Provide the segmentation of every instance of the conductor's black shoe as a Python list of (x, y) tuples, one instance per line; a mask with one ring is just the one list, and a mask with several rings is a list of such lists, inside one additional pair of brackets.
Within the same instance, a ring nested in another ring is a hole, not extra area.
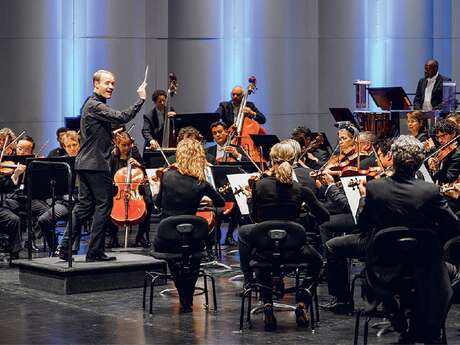
[(349, 301), (344, 301), (340, 300), (335, 297), (333, 297), (330, 302), (324, 305), (320, 305), (321, 308), (325, 310), (330, 311), (337, 314), (350, 314), (354, 312), (354, 303)]
[(108, 256), (104, 253), (105, 254), (101, 254), (93, 256), (89, 256), (87, 255), (85, 260), (87, 261), (85, 262), (98, 262), (115, 261), (116, 259), (116, 257)]
[[(68, 261), (69, 258), (68, 251), (67, 249), (64, 250), (60, 249), (57, 251), (57, 255), (59, 258), (60, 259), (64, 261)], [(72, 261), (74, 260), (72, 257)]]

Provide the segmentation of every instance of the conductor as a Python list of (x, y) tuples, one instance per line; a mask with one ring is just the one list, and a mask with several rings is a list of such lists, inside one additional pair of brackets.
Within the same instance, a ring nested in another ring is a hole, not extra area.
[(116, 260), (116, 258), (107, 256), (104, 251), (105, 232), (112, 208), (113, 198), (113, 189), (109, 162), (112, 146), (112, 134), (111, 130), (112, 124), (120, 125), (128, 122), (133, 119), (140, 110), (146, 98), (146, 80), (136, 89), (140, 99), (130, 107), (123, 111), (114, 110), (105, 103), (111, 98), (115, 85), (115, 76), (111, 71), (99, 70), (94, 73), (93, 78), (94, 93), (87, 99), (82, 108), (81, 115), (81, 148), (75, 160), (75, 167), (79, 180), (79, 196), (73, 211), (72, 228), (72, 238), (70, 239), (70, 230), (67, 225), (58, 254), (59, 258), (68, 260), (68, 249), (72, 244), (83, 222), (92, 216), (91, 235), (86, 256), (87, 262)]

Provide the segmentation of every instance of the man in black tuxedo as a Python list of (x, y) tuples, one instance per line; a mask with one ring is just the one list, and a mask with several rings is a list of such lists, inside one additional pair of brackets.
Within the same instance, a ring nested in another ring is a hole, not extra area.
[(239, 146), (235, 146), (228, 143), (227, 142), (229, 134), (227, 125), (222, 122), (218, 121), (211, 124), (210, 129), (216, 144), (211, 146), (206, 149), (206, 153), (214, 157), (217, 162), (228, 161), (249, 161), (243, 150)]
[[(152, 100), (156, 106), (151, 111), (143, 116), (143, 123), (142, 134), (145, 140), (144, 149), (148, 148), (153, 151), (162, 145), (163, 133), (164, 125), (166, 117), (165, 116), (167, 99), (167, 95), (166, 91), (160, 89), (154, 91), (152, 95)], [(173, 117), (177, 114), (173, 111), (168, 111), (167, 114), (168, 118)]]
[(113, 184), (110, 169), (110, 161), (113, 144), (112, 139), (112, 124), (120, 125), (128, 122), (133, 119), (140, 110), (145, 101), (146, 95), (146, 82), (142, 82), (137, 91), (139, 98), (132, 106), (123, 111), (118, 111), (111, 108), (105, 103), (111, 98), (115, 85), (115, 77), (113, 73), (105, 70), (99, 70), (93, 74), (93, 95), (88, 98), (82, 108), (81, 121), (81, 145), (80, 150), (75, 160), (75, 167), (79, 180), (79, 196), (72, 215), (72, 233), (68, 225), (65, 231), (59, 252), (59, 257), (64, 260), (68, 260), (68, 249), (72, 244), (78, 234), (77, 231), (83, 222), (93, 216), (91, 228), (91, 236), (86, 257), (87, 262), (115, 260), (115, 257), (109, 257), (104, 253), (105, 231), (109, 221), (113, 203)]
[(430, 111), (434, 109), (442, 109), (442, 96), (443, 82), (452, 80), (438, 73), (438, 69), (439, 65), (437, 60), (431, 59), (425, 63), (424, 70), (425, 77), (420, 79), (418, 83), (414, 100), (414, 109)]
[[(413, 137), (405, 135), (395, 140), (391, 148), (393, 162), (394, 174), (390, 177), (375, 180), (368, 183), (366, 187), (360, 186), (361, 199), (357, 215), (358, 226), (360, 233), (333, 238), (326, 243), (326, 252), (328, 260), (328, 276), (329, 292), (333, 297), (331, 301), (322, 308), (335, 312), (344, 313), (352, 312), (353, 304), (348, 279), (348, 271), (347, 258), (362, 257), (366, 255), (366, 248), (375, 233), (385, 228), (396, 226), (406, 226), (414, 228), (428, 228), (437, 232), (441, 245), (459, 234), (458, 219), (449, 207), (446, 200), (439, 192), (439, 186), (415, 178), (415, 174), (424, 160), (424, 149), (423, 144)], [(427, 289), (436, 289), (437, 303), (431, 303), (429, 307), (442, 308), (435, 311), (446, 314), (448, 310), (446, 304), (451, 293), (447, 271), (445, 265), (439, 265), (437, 277), (443, 277), (437, 280), (425, 281)], [(427, 317), (434, 316), (428, 312)]]
[[(236, 86), (232, 89), (231, 96), (231, 101), (221, 102), (216, 111), (220, 115), (220, 119), (229, 127), (234, 124), (235, 118), (237, 117), (239, 110), (244, 94), (244, 90), (242, 86)], [(266, 121), (265, 116), (258, 110), (254, 103), (247, 101), (244, 110), (245, 115), (253, 119), (259, 123), (263, 125)]]

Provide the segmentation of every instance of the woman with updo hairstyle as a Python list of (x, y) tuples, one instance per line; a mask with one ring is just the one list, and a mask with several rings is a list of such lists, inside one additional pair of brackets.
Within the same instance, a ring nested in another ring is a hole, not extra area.
[[(284, 220), (298, 222), (302, 205), (304, 202), (320, 224), (329, 219), (329, 213), (316, 198), (312, 191), (302, 186), (294, 180), (293, 170), (296, 154), (294, 147), (288, 142), (282, 142), (273, 146), (270, 152), (270, 156), (272, 167), (261, 179), (252, 185), (251, 202), (252, 208), (251, 213), (252, 219), (256, 222), (261, 222), (269, 220)], [(244, 275), (245, 285), (253, 282), (253, 272), (249, 265), (253, 246), (250, 235), (256, 224), (250, 224), (240, 227), (238, 231), (240, 258), (240, 264)], [(318, 275), (322, 266), (322, 259), (320, 254), (306, 242), (300, 252), (293, 255), (297, 261), (308, 262), (312, 265), (309, 273), (314, 277)], [(264, 304), (265, 330), (273, 330), (276, 326), (276, 320), (273, 314), (272, 295), (262, 289), (260, 293)], [(304, 296), (299, 295), (296, 313), (296, 320), (299, 326), (308, 326), (309, 321), (307, 301)], [(266, 285), (271, 285), (269, 272), (257, 270), (256, 275), (257, 282)]]

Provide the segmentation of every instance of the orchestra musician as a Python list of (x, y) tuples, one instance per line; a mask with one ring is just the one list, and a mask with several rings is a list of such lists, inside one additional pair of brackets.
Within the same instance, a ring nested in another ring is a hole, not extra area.
[(229, 137), (227, 125), (222, 122), (218, 121), (211, 124), (210, 129), (216, 144), (210, 146), (206, 149), (206, 153), (213, 156), (217, 162), (222, 162), (227, 155), (227, 161), (247, 161), (249, 160), (242, 149), (240, 147), (232, 145), (228, 142), (228, 137)]
[(373, 147), (376, 142), (376, 135), (369, 131), (363, 131), (358, 134), (357, 139), (360, 153), (363, 157), (360, 162), (360, 169), (368, 169), (369, 167), (373, 167), (377, 166), (377, 161), (374, 152)]
[(16, 155), (21, 156), (34, 155), (35, 143), (33, 138), (27, 135), (26, 135), (22, 137), (18, 141), (16, 145)]
[[(295, 140), (299, 143), (301, 148), (301, 152), (299, 158), (301, 154), (303, 157), (303, 162), (309, 167), (313, 169), (318, 169), (325, 164), (329, 157), (329, 153), (323, 148), (321, 144), (317, 145), (313, 145), (313, 141), (318, 140), (318, 135), (323, 135), (319, 133), (315, 138), (310, 129), (306, 127), (302, 126), (297, 126), (291, 133), (291, 138)], [(307, 152), (304, 154), (305, 150)]]
[[(429, 228), (437, 233), (442, 244), (459, 234), (457, 218), (448, 206), (446, 201), (439, 192), (439, 188), (435, 185), (415, 178), (415, 174), (425, 157), (423, 144), (412, 136), (404, 135), (396, 139), (391, 147), (394, 171), (392, 176), (371, 181), (359, 187), (361, 196), (357, 217), (360, 233), (342, 236), (331, 239), (326, 244), (326, 252), (328, 260), (328, 284), (331, 301), (322, 308), (338, 313), (350, 313), (353, 309), (353, 298), (350, 294), (350, 287), (348, 281), (348, 269), (347, 258), (365, 257), (367, 245), (372, 238), (373, 234), (382, 229), (395, 226), (405, 226), (417, 228)], [(419, 295), (423, 298), (418, 301), (418, 305), (426, 307), (425, 315), (416, 315), (421, 319), (431, 318), (433, 322), (424, 325), (438, 324), (439, 319), (435, 319), (434, 315), (443, 316), (447, 311), (445, 303), (446, 292), (451, 288), (445, 279), (431, 279), (428, 273), (422, 280), (424, 294)], [(407, 328), (396, 322), (402, 318), (394, 317), (397, 311), (391, 310), (390, 314), (393, 325), (398, 332), (405, 332)], [(424, 299), (427, 295), (436, 296), (436, 302), (426, 304)], [(441, 276), (447, 277), (443, 267), (438, 267), (442, 271)], [(437, 334), (439, 337), (440, 326)], [(435, 331), (432, 335), (436, 338)], [(442, 318), (440, 325), (444, 322)]]
[[(222, 122), (226, 124), (228, 128), (232, 126), (239, 112), (239, 109), (244, 96), (244, 88), (241, 86), (235, 86), (231, 92), (231, 100), (219, 103), (216, 113), (218, 113)], [(246, 106), (243, 110), (245, 115), (255, 120), (260, 124), (264, 124), (266, 120), (265, 116), (258, 109), (253, 102), (247, 101)]]
[[(37, 225), (51, 252), (53, 252), (57, 244), (57, 236), (53, 238), (53, 228), (55, 225), (53, 221), (52, 209), (50, 207), (46, 212), (39, 216), (37, 221)], [(67, 130), (60, 139), (62, 142), (63, 148), (65, 151), (65, 155), (61, 155), (61, 157), (74, 157), (78, 154), (80, 147), (80, 139), (78, 133), (72, 130)], [(69, 212), (69, 199), (68, 194), (64, 196), (58, 196), (54, 206), (54, 213), (55, 221), (67, 221)], [(73, 248), (74, 252), (77, 253), (80, 245), (80, 233), (81, 229), (78, 229), (78, 234), (74, 243)], [(77, 200), (77, 196), (74, 192), (73, 200)]]
[[(320, 223), (329, 220), (329, 213), (316, 198), (312, 191), (293, 180), (293, 170), (292, 165), (295, 159), (295, 151), (290, 143), (278, 143), (273, 146), (270, 152), (272, 167), (268, 174), (253, 184), (251, 195), (251, 214), (254, 221), (259, 222), (267, 220), (283, 220), (298, 221), (301, 209), (301, 205), (305, 202), (307, 206)], [(250, 234), (255, 225), (249, 224), (239, 228), (238, 233), (240, 257), (240, 265), (244, 275), (245, 285), (253, 281), (253, 273), (249, 263), (253, 246)], [(299, 259), (313, 264), (311, 274), (319, 274), (322, 264), (321, 255), (312, 247), (306, 243), (301, 252), (294, 255)], [(260, 293), (264, 304), (265, 328), (270, 331), (276, 327), (276, 320), (273, 314), (272, 294), (262, 289)], [(307, 326), (308, 320), (306, 301), (303, 296), (299, 296), (296, 322), (300, 325)], [(257, 281), (265, 285), (269, 285), (270, 275), (265, 272), (257, 272)], [(287, 203), (294, 205), (291, 214), (287, 214), (280, 209)]]
[(48, 158), (59, 157), (63, 156), (67, 154), (66, 150), (64, 146), (64, 141), (65, 135), (68, 130), (66, 127), (61, 127), (57, 129), (56, 134), (56, 138), (58, 142), (59, 146), (51, 150), (48, 155)]
[(167, 100), (168, 96), (166, 91), (159, 89), (153, 92), (152, 96), (152, 100), (155, 105), (153, 109), (148, 113), (143, 116), (143, 123), (142, 134), (145, 140), (144, 149), (148, 147), (151, 150), (155, 150), (161, 145), (163, 136), (163, 130), (165, 122), (165, 115), (166, 111), (169, 118), (176, 116), (176, 112), (172, 111), (168, 111), (166, 108)]
[[(200, 142), (191, 138), (185, 138), (178, 142), (176, 155), (177, 159), (175, 164), (166, 169), (161, 178), (159, 192), (154, 203), (160, 208), (162, 218), (178, 215), (195, 215), (203, 198), (206, 197), (210, 199), (215, 207), (223, 207), (225, 202), (221, 195), (206, 181), (205, 170), (207, 163), (204, 148)], [(193, 295), (194, 289), (198, 275), (198, 269), (196, 269), (197, 274), (189, 280), (180, 279), (174, 265), (170, 265), (170, 270), (180, 297), (181, 309), (184, 313), (191, 311), (191, 306), (193, 302)], [(165, 248), (165, 244), (159, 238), (155, 238), (154, 243), (155, 249), (160, 252), (171, 248)], [(197, 268), (200, 262), (191, 262)]]
[[(135, 145), (132, 137), (126, 132), (122, 132), (116, 136), (116, 146), (112, 153), (110, 161), (111, 172), (113, 177), (119, 169), (127, 166), (130, 150), (132, 150), (130, 163), (134, 167), (141, 168), (146, 176), (145, 170), (143, 166), (143, 162), (138, 150), (133, 149)], [(138, 230), (135, 240), (134, 247), (139, 245), (145, 248), (150, 247), (150, 241), (149, 237), (150, 227), (150, 218), (153, 207), (153, 201), (150, 189), (151, 188), (141, 185), (140, 190), (146, 205), (146, 210), (147, 210), (145, 218), (139, 223)], [(119, 246), (118, 241), (118, 227), (112, 222), (109, 223), (111, 242), (111, 247), (115, 247)]]
[[(428, 159), (428, 166), (433, 177), (433, 180), (440, 184), (456, 182), (460, 174), (460, 148), (457, 141), (455, 141), (450, 148), (443, 149), (446, 153), (445, 157), (441, 159), (436, 155)], [(440, 145), (444, 145), (448, 143), (458, 135), (456, 124), (449, 120), (445, 119), (438, 121), (434, 128), (436, 138)]]
[(460, 114), (455, 112), (450, 112), (446, 117), (446, 119), (455, 123), (456, 124), (458, 133), (460, 133)]
[(422, 142), (424, 142), (429, 139), (428, 135), (425, 128), (425, 123), (423, 115), (424, 114), (420, 111), (414, 111), (407, 114), (407, 126), (409, 135), (410, 135)]
[(75, 167), (79, 180), (79, 198), (73, 210), (72, 229), (72, 238), (70, 238), (70, 229), (67, 225), (61, 244), (59, 252), (59, 257), (64, 260), (68, 260), (68, 248), (72, 245), (76, 232), (84, 221), (93, 216), (91, 228), (91, 236), (85, 261), (107, 261), (116, 259), (106, 255), (104, 250), (106, 225), (109, 221), (113, 202), (113, 188), (110, 170), (110, 158), (112, 147), (112, 137), (111, 124), (123, 124), (133, 119), (140, 110), (145, 101), (146, 95), (146, 82), (141, 83), (137, 91), (140, 99), (129, 108), (123, 111), (118, 111), (111, 108), (105, 103), (112, 97), (112, 93), (115, 87), (115, 77), (112, 72), (104, 70), (97, 70), (93, 76), (94, 94), (88, 98), (82, 108), (81, 123), (81, 147), (75, 161)]

